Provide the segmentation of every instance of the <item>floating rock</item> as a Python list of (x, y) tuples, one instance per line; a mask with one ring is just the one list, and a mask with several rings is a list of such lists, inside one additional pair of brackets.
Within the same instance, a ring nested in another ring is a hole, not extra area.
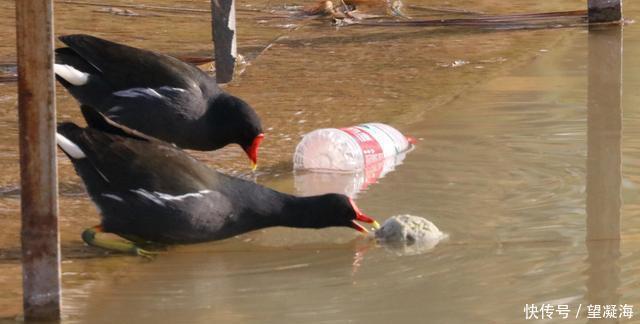
[(417, 254), (425, 252), (431, 249), (444, 239), (448, 238), (448, 235), (440, 231), (433, 223), (426, 219), (421, 217), (409, 215), (398, 215), (387, 219), (381, 227), (375, 232), (375, 236), (378, 241), (384, 245), (395, 249), (403, 254)]

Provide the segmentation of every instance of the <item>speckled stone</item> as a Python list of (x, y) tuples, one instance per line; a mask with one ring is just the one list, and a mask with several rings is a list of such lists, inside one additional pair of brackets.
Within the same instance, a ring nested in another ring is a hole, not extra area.
[(410, 245), (417, 243), (437, 242), (448, 236), (441, 232), (433, 223), (426, 219), (421, 217), (409, 215), (398, 215), (387, 219), (381, 227), (375, 232), (375, 236), (379, 241), (386, 242), (404, 242), (405, 244)]

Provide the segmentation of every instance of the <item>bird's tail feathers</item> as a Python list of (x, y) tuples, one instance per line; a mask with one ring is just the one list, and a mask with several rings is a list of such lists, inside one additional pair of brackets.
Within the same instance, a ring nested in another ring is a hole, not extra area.
[(57, 144), (68, 157), (75, 160), (86, 158), (86, 154), (74, 140), (78, 138), (78, 135), (82, 132), (82, 128), (70, 122), (65, 122), (58, 125), (56, 136), (56, 140)]

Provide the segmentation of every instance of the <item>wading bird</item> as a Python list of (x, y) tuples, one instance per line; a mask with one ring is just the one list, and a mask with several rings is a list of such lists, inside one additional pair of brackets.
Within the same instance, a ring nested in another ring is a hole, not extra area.
[[(81, 236), (88, 245), (146, 256), (150, 255), (137, 243), (150, 242), (165, 244), (185, 244), (223, 239), (257, 229), (274, 226), (283, 226), (305, 228), (321, 228), (333, 226), (349, 227), (364, 232), (368, 231), (358, 221), (372, 224), (376, 228), (380, 228), (376, 221), (362, 213), (351, 199), (341, 194), (327, 194), (318, 196), (300, 197), (278, 192), (255, 183), (223, 174), (211, 169), (176, 147), (116, 124), (97, 111), (87, 106), (82, 106), (82, 111), (90, 127), (82, 128), (72, 123), (63, 123), (58, 127), (57, 144), (71, 160), (77, 172), (84, 182), (89, 195), (98, 208), (102, 218), (101, 224), (85, 230)], [(111, 241), (96, 235), (102, 232), (114, 233), (133, 242)]]
[(232, 143), (239, 144), (251, 161), (253, 170), (257, 166), (258, 148), (264, 137), (260, 120), (255, 111), (244, 101), (221, 90), (214, 79), (198, 68), (170, 56), (128, 46), (87, 35), (60, 36), (61, 41), (69, 47), (56, 48), (56, 63), (54, 68), (57, 79), (80, 103), (94, 107), (114, 121), (143, 133), (174, 144), (182, 148), (207, 151), (221, 148)]

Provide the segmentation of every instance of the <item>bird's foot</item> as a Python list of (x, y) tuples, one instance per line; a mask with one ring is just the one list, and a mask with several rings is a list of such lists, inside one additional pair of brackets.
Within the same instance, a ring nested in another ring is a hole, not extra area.
[(160, 252), (153, 251), (149, 251), (136, 246), (134, 245), (136, 244), (132, 244), (133, 246), (133, 248), (132, 253), (137, 255), (148, 259), (152, 259), (156, 256), (160, 254)]
[(104, 232), (101, 226), (95, 226), (90, 228), (85, 229), (82, 234), (82, 238), (88, 245), (101, 248), (112, 251), (120, 252), (139, 256), (150, 259), (159, 254), (159, 252), (148, 251), (131, 242), (108, 239), (98, 237), (97, 234)]

